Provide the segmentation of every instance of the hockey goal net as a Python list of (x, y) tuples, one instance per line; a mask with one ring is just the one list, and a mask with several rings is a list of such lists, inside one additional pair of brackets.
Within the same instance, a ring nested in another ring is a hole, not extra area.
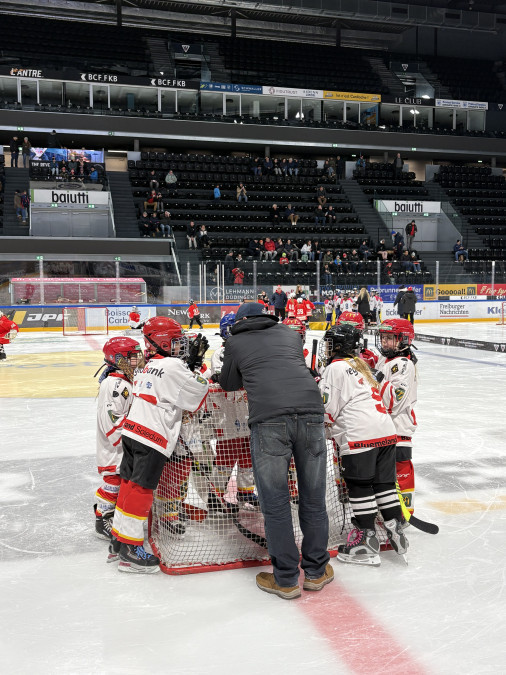
[(62, 321), (63, 335), (107, 335), (109, 331), (108, 324), (108, 309), (105, 307), (64, 307), (62, 315)]
[[(184, 412), (180, 436), (174, 454), (166, 465), (155, 494), (150, 519), (150, 542), (155, 553), (160, 557), (162, 570), (168, 574), (184, 574), (269, 564), (263, 517), (257, 503), (250, 456), (247, 400), (245, 392), (225, 392), (217, 385), (211, 385), (204, 408), (194, 413)], [(327, 440), (327, 467), (326, 500), (329, 523), (328, 551), (336, 556), (338, 544), (343, 543), (351, 527), (351, 513), (344, 484), (340, 478), (338, 458), (332, 441)], [(292, 460), (287, 476), (287, 482), (295, 539), (300, 549), (302, 537), (298, 515), (298, 492), (295, 466)], [(378, 534), (382, 543), (386, 540), (380, 526)]]
[(500, 315), (500, 319), (497, 325), (506, 325), (506, 302), (502, 302), (501, 305)]

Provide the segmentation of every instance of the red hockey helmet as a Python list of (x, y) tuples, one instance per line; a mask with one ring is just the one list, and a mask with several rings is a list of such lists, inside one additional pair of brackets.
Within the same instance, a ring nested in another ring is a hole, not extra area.
[(282, 321), (283, 324), (288, 326), (292, 329), (297, 331), (300, 335), (304, 342), (306, 333), (306, 328), (305, 324), (298, 319), (294, 318), (288, 318)]
[(357, 312), (346, 311), (341, 314), (337, 320), (336, 324), (338, 325), (347, 324), (356, 327), (359, 331), (363, 332), (365, 328), (364, 320), (361, 314)]
[(9, 319), (6, 315), (2, 314), (0, 316), (0, 338), (10, 342), (17, 336), (19, 330), (17, 324)]
[(118, 336), (110, 339), (106, 342), (103, 348), (103, 352), (107, 363), (113, 366), (118, 366), (122, 358), (129, 360), (134, 357), (135, 357), (139, 360), (142, 355), (142, 349), (140, 344), (135, 340), (128, 337)]
[[(387, 319), (378, 327), (376, 335), (376, 346), (383, 356), (389, 358), (393, 358), (409, 348), (415, 336), (413, 325), (406, 319), (399, 318), (397, 319)], [(388, 336), (393, 336), (395, 340), (386, 341)]]
[(154, 317), (146, 321), (142, 329), (148, 351), (154, 349), (159, 353), (165, 356), (172, 356), (180, 358), (185, 358), (188, 354), (188, 337), (184, 335), (180, 324), (173, 319), (166, 317)]

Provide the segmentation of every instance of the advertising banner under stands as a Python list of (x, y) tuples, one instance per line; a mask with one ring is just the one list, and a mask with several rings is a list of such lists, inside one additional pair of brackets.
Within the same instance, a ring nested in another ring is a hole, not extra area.
[[(439, 296), (475, 296), (477, 295), (477, 284), (440, 284), (438, 287)], [(423, 287), (423, 300), (437, 300), (436, 291), (436, 284), (425, 284)]]
[(263, 94), (263, 89), (261, 85), (248, 85), (227, 83), (211, 82), (200, 82), (200, 89), (203, 91), (218, 91), (225, 92), (242, 93)]
[(435, 107), (446, 107), (467, 109), (484, 110), (488, 110), (488, 102), (468, 101), (461, 100), (441, 99), (435, 99)]
[(294, 88), (288, 88), (269, 86), (263, 86), (262, 91), (263, 95), (307, 98), (322, 99), (323, 97), (323, 90), (304, 89)]
[(375, 200), (375, 208), (380, 211), (379, 207), (382, 203), (388, 212), (409, 215), (421, 215), (424, 213), (441, 213), (441, 202), (431, 201), (416, 201)]
[(364, 102), (368, 102), (377, 103), (381, 102), (381, 95), (377, 94), (368, 94), (352, 92), (333, 91), (327, 90), (323, 90), (323, 99), (330, 99), (351, 101)]
[(32, 205), (37, 204), (60, 204), (82, 206), (105, 205), (109, 204), (109, 193), (95, 190), (76, 190), (54, 189), (50, 190), (38, 189), (31, 189), (31, 199)]

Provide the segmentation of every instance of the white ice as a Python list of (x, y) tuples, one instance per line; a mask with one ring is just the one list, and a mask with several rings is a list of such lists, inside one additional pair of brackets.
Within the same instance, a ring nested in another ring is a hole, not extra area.
[[(506, 673), (506, 471), (505, 406), (506, 354), (418, 343), (420, 385), (414, 453), (417, 480), (416, 511), (418, 517), (440, 524), (440, 533), (434, 537), (409, 528), (409, 566), (393, 552), (383, 553), (381, 568), (357, 568), (332, 561), (337, 580), (322, 591), (288, 602), (259, 591), (254, 584), (258, 568), (174, 577), (162, 574), (147, 576), (121, 574), (105, 561), (107, 545), (93, 536), (92, 498), (97, 485), (94, 455), (95, 405), (94, 398), (9, 398), (5, 389), (0, 400), (1, 435), (0, 448), (0, 672), (8, 674), (204, 674), (337, 674), (422, 673), (444, 675), (456, 673)], [(90, 342), (83, 338), (23, 333), (6, 351), (10, 355), (90, 350)], [(416, 326), (422, 332), (506, 341), (506, 328), (483, 323)], [(19, 370), (19, 377), (42, 381), (44, 368)], [(214, 347), (220, 340), (209, 330)], [(105, 338), (95, 338), (98, 349)]]

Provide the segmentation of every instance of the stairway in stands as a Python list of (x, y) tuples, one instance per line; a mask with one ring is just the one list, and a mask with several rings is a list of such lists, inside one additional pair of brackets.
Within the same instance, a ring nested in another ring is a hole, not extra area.
[(369, 195), (364, 194), (362, 187), (356, 180), (341, 180), (340, 184), (345, 194), (352, 205), (362, 224), (365, 229), (366, 235), (372, 240), (374, 248), (382, 238), (389, 243), (391, 240), (391, 235), (380, 216), (369, 201)]
[(29, 224), (25, 225), (21, 224), (21, 220), (17, 218), (14, 208), (14, 198), (15, 190), (19, 189), (21, 193), (24, 189), (29, 190), (29, 169), (5, 167), (5, 174), (4, 210), (3, 225), (3, 236), (21, 236), (29, 234)]
[(124, 171), (117, 172), (111, 171), (107, 172), (112, 199), (114, 214), (114, 219), (117, 238), (139, 238), (139, 230), (136, 215), (136, 208), (133, 199), (131, 186), (128, 173)]

